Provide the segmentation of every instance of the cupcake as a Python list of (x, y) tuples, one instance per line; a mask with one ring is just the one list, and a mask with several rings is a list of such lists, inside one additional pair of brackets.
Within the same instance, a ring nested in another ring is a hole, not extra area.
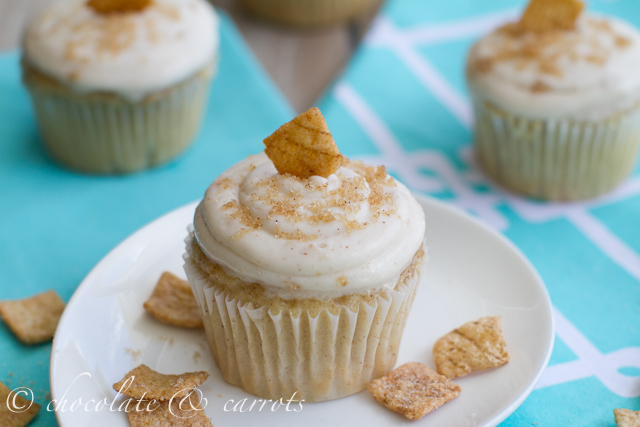
[(374, 8), (380, 0), (241, 0), (242, 5), (246, 11), (255, 16), (285, 25), (314, 27), (341, 24), (353, 20), (363, 13)]
[(388, 175), (383, 166), (375, 167), (342, 158), (318, 109), (311, 109), (283, 126), (264, 141), (267, 149), (232, 166), (212, 183), (195, 213), (193, 231), (186, 240), (185, 271), (201, 309), (210, 348), (225, 380), (257, 396), (274, 400), (303, 399), (306, 403), (334, 399), (362, 391), (374, 379), (383, 375), (394, 366), (402, 333), (416, 290), (424, 257), (424, 212), (407, 188)]
[(475, 111), (475, 143), (478, 160), (488, 175), (501, 184), (517, 192), (538, 198), (567, 201), (595, 197), (613, 188), (627, 176), (634, 165), (640, 140), (640, 50), (640, 33), (632, 26), (618, 19), (584, 13), (578, 0), (532, 0), (519, 22), (507, 24), (479, 40), (470, 51), (467, 64), (467, 80)]
[(43, 140), (51, 155), (65, 165), (83, 171), (94, 173), (127, 173), (153, 166), (173, 158), (190, 144), (200, 127), (211, 80), (216, 70), (218, 42), (218, 18), (206, 0), (59, 0), (30, 24), (24, 37), (23, 80), (30, 93)]

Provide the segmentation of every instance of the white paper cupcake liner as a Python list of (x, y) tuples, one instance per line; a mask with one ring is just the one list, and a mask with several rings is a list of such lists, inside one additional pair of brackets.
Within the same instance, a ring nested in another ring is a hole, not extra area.
[(596, 121), (554, 120), (530, 119), (510, 114), (484, 102), (479, 101), (474, 103), (476, 122), (475, 141), (478, 160), (488, 175), (506, 187), (529, 196), (552, 200), (567, 201), (595, 197), (613, 188), (626, 178), (634, 166), (640, 141), (640, 109), (635, 109), (608, 119)]
[(295, 394), (295, 399), (303, 399), (307, 402), (331, 400), (356, 393), (366, 388), (369, 383), (392, 369), (395, 363), (403, 329), (416, 292), (420, 268), (411, 279), (384, 294), (372, 305), (361, 302), (355, 312), (343, 306), (335, 316), (325, 308), (314, 318), (305, 308), (295, 313), (285, 311), (277, 314), (270, 313), (265, 307), (255, 308), (252, 303), (241, 304), (211, 283), (202, 275), (190, 256), (191, 236), (187, 240), (184, 269), (202, 311), (206, 333), (214, 357), (226, 381), (262, 398), (287, 401)]
[(174, 87), (139, 102), (132, 102), (116, 95), (80, 94), (69, 88), (39, 84), (37, 79), (25, 78), (25, 83), (29, 89), (44, 142), (51, 155), (60, 162), (75, 169), (92, 173), (128, 173), (159, 164), (172, 158), (181, 152), (191, 143), (200, 127), (208, 96), (213, 67), (203, 71)]
[(279, 23), (297, 26), (317, 26), (337, 24), (345, 22), (355, 18), (360, 14), (372, 8), (380, 0), (240, 0), (243, 7), (252, 14)]

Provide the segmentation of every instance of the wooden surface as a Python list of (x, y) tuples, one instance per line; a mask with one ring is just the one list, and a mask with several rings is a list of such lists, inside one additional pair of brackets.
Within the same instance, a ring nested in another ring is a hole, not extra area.
[[(369, 12), (350, 24), (331, 28), (311, 30), (286, 28), (263, 22), (247, 16), (237, 6), (234, 0), (211, 0), (215, 6), (229, 13), (252, 49), (269, 74), (298, 112), (303, 111), (312, 105), (336, 76), (343, 69), (373, 17), (375, 10)], [(0, 0), (0, 50), (14, 49), (19, 47), (21, 35), (27, 22), (45, 6), (55, 0)]]

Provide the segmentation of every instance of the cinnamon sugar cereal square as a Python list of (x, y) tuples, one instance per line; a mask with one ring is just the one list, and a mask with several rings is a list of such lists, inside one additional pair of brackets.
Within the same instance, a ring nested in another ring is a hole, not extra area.
[(201, 313), (188, 281), (183, 280), (168, 272), (164, 272), (160, 278), (152, 294), (144, 304), (144, 308), (158, 320), (165, 323), (177, 326), (191, 328), (203, 328), (203, 322)]
[(280, 174), (290, 174), (304, 179), (316, 175), (326, 177), (336, 172), (342, 163), (342, 157), (328, 128), (324, 118), (319, 109), (314, 107), (285, 124), (270, 136), (264, 140), (265, 152)]
[(24, 398), (22, 395), (14, 393), (0, 381), (0, 426), (5, 427), (23, 427), (28, 425), (38, 413), (40, 409), (40, 405)]
[(482, 318), (465, 324), (437, 340), (434, 346), (433, 351), (438, 372), (450, 379), (466, 375), (474, 371), (501, 366), (507, 363), (510, 358), (502, 331), (502, 319), (499, 315)]
[(171, 401), (151, 401), (145, 400), (132, 402), (127, 413), (131, 427), (213, 427), (212, 423), (205, 413), (195, 393), (191, 393), (188, 397)]
[(162, 401), (174, 398), (187, 396), (192, 390), (204, 382), (208, 378), (209, 374), (203, 371), (187, 373), (176, 375), (161, 374), (142, 364), (127, 373), (123, 379), (117, 383), (113, 385), (114, 389), (123, 395), (138, 399), (153, 399)]
[(393, 370), (384, 376), (371, 382), (367, 388), (378, 402), (393, 411), (402, 414), (408, 419), (417, 420), (458, 396), (460, 392), (460, 387), (451, 381), (420, 363), (412, 362), (403, 365)]
[(577, 0), (531, 0), (522, 17), (519, 24), (521, 29), (525, 31), (538, 32), (544, 32), (554, 30), (569, 30), (575, 28), (575, 22), (581, 13), (584, 7), (584, 2)]
[(640, 427), (640, 411), (634, 411), (627, 409), (614, 409), (614, 414), (616, 425), (618, 427)]
[(26, 299), (0, 302), (0, 316), (16, 336), (23, 342), (29, 344), (35, 344), (44, 342), (52, 339), (56, 330), (60, 318), (65, 308), (65, 304), (55, 291), (51, 290)]

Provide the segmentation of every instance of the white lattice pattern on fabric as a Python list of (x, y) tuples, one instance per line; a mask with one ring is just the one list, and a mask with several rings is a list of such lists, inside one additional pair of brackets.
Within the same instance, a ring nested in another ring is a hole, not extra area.
[[(459, 170), (447, 155), (433, 149), (421, 149), (407, 153), (387, 125), (355, 90), (344, 81), (335, 86), (333, 95), (350, 114), (377, 148), (379, 155), (361, 159), (371, 163), (384, 165), (412, 188), (427, 192), (449, 190), (454, 196), (452, 203), (475, 214), (496, 229), (504, 231), (510, 226), (508, 220), (500, 211), (498, 206), (507, 205), (524, 220), (533, 223), (541, 223), (562, 218), (568, 221), (606, 255), (635, 279), (640, 281), (640, 255), (590, 213), (590, 209), (614, 203), (640, 194), (640, 176), (633, 177), (613, 192), (602, 197), (588, 201), (568, 203), (548, 203), (532, 201), (513, 194), (488, 181), (474, 162), (474, 157), (470, 148), (462, 149), (458, 154), (469, 170)], [(480, 36), (516, 15), (515, 9), (457, 22), (400, 30), (384, 17), (378, 18), (365, 42), (369, 48), (389, 49), (401, 60), (423, 86), (435, 97), (468, 129), (473, 125), (472, 107), (466, 96), (455, 89), (419, 51), (416, 47)], [(549, 366), (536, 386), (542, 388), (595, 375), (609, 390), (623, 397), (640, 397), (640, 377), (624, 375), (617, 370), (624, 367), (640, 368), (640, 347), (628, 347), (603, 355), (558, 309), (553, 308), (557, 336), (578, 356), (576, 360)], [(476, 184), (489, 184), (493, 191), (481, 192), (475, 189)], [(420, 170), (428, 170), (436, 176), (427, 176)]]

